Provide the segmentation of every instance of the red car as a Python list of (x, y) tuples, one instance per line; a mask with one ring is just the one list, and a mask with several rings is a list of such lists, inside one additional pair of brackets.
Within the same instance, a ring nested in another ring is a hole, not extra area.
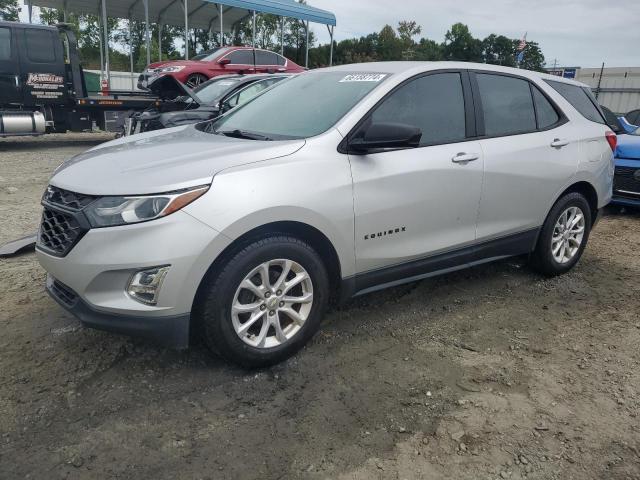
[(237, 73), (249, 74), (254, 73), (298, 73), (304, 71), (304, 68), (282, 56), (270, 51), (248, 47), (219, 47), (196, 56), (189, 60), (175, 60), (150, 64), (144, 72), (139, 76), (138, 87), (145, 90), (150, 77), (161, 75), (170, 75), (191, 88), (195, 87), (215, 76)]

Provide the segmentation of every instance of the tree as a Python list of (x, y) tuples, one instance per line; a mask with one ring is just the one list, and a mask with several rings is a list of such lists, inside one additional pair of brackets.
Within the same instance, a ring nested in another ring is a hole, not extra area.
[(403, 45), (401, 41), (398, 37), (395, 30), (389, 25), (385, 25), (378, 35), (378, 45), (376, 51), (377, 60), (382, 61), (398, 60), (402, 58)]
[(445, 35), (445, 41), (443, 47), (443, 56), (445, 60), (452, 60), (474, 62), (483, 62), (482, 47), (482, 41), (473, 37), (470, 32), (468, 27), (461, 23), (455, 23)]
[(20, 8), (18, 5), (18, 0), (0, 0), (0, 20), (11, 21), (19, 21), (19, 16)]
[(408, 21), (404, 20), (400, 21), (397, 29), (399, 37), (405, 44), (409, 45), (414, 43), (413, 38), (414, 37), (422, 32), (422, 27), (414, 21)]
[(501, 35), (491, 34), (482, 41), (483, 54), (483, 61), (486, 63), (513, 67), (516, 65), (515, 58), (515, 51), (513, 43), (513, 40)]

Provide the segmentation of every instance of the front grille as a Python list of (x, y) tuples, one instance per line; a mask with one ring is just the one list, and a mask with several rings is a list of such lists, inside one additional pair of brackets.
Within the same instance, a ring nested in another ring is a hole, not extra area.
[(53, 295), (64, 304), (69, 307), (73, 307), (76, 302), (78, 297), (76, 293), (70, 288), (55, 279), (50, 286), (50, 290)]
[(614, 184), (613, 189), (617, 192), (621, 192), (624, 196), (624, 192), (628, 192), (640, 194), (640, 179), (635, 175), (640, 170), (636, 168), (624, 167), (616, 167), (615, 171)]
[(49, 186), (44, 194), (43, 201), (68, 209), (76, 211), (79, 211), (94, 201), (96, 197), (88, 195), (72, 192), (52, 186)]
[(39, 230), (38, 241), (39, 246), (59, 256), (65, 256), (70, 250), (80, 239), (84, 235), (85, 231), (80, 225), (74, 216), (45, 207), (43, 212), (41, 225)]

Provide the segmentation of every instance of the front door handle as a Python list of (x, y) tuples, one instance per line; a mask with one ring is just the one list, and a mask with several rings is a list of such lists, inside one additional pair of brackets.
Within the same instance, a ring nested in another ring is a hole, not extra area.
[(570, 143), (568, 140), (564, 139), (559, 139), (557, 138), (553, 140), (553, 142), (549, 145), (552, 147), (556, 148), (560, 148), (566, 146)]
[(467, 153), (461, 152), (457, 154), (452, 158), (452, 162), (457, 163), (466, 163), (477, 160), (479, 159), (479, 155), (474, 153)]

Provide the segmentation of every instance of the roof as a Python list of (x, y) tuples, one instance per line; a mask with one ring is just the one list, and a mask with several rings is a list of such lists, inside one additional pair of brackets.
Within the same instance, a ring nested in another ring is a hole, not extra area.
[[(296, 2), (295, 0), (219, 0), (215, 2), (211, 0), (188, 0), (189, 18), (189, 26), (192, 28), (211, 29), (218, 32), (220, 21), (219, 17), (218, 4), (223, 5), (223, 18), (225, 31), (230, 31), (231, 26), (249, 15), (253, 11), (298, 19), (320, 24), (336, 25), (336, 18), (333, 13)], [(156, 23), (160, 20), (164, 25), (184, 26), (184, 13), (181, 0), (149, 0), (149, 22)], [(51, 8), (63, 10), (66, 4), (66, 9), (69, 13), (100, 15), (100, 3), (96, 0), (32, 0), (32, 6)], [(140, 21), (145, 21), (144, 5), (142, 0), (105, 0), (106, 4), (108, 17), (126, 19), (130, 18)], [(23, 0), (26, 5), (28, 0)]]
[(320, 69), (314, 71), (334, 71), (357, 72), (383, 73), (392, 74), (419, 73), (423, 71), (427, 71), (443, 69), (455, 69), (480, 70), (517, 75), (529, 78), (538, 78), (583, 86), (587, 86), (580, 82), (551, 75), (544, 73), (528, 70), (489, 64), (468, 62), (437, 61), (433, 62), (423, 61), (392, 61), (390, 62), (373, 62), (367, 63), (349, 64)]

